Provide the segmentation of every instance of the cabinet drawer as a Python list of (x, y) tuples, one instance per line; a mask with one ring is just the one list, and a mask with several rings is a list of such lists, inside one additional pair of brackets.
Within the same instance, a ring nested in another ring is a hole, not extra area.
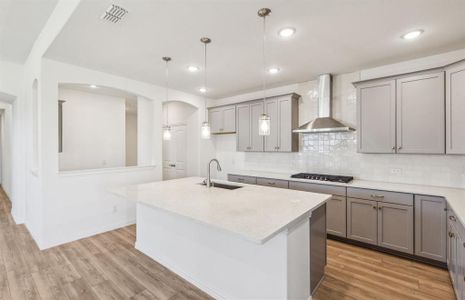
[(264, 178), (257, 178), (257, 184), (259, 185), (275, 187), (284, 188), (289, 188), (289, 182), (285, 180), (272, 179)]
[(413, 194), (402, 193), (377, 190), (357, 188), (352, 188), (348, 187), (347, 190), (347, 196), (349, 197), (363, 199), (373, 200), (381, 202), (385, 202), (404, 205), (413, 206)]
[(229, 175), (228, 173), (228, 181), (241, 183), (252, 184), (257, 184), (257, 179), (258, 178), (249, 176), (233, 175)]
[(290, 181), (289, 184), (289, 188), (292, 189), (311, 192), (335, 195), (346, 196), (346, 187), (321, 184), (306, 183), (302, 182), (298, 182)]

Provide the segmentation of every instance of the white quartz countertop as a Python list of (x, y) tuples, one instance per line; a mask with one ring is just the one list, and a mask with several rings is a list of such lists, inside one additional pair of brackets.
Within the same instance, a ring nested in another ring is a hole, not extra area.
[(463, 225), (465, 225), (465, 189), (423, 185), (396, 183), (382, 182), (378, 181), (360, 180), (355, 179), (348, 184), (322, 181), (291, 178), (291, 174), (289, 173), (268, 172), (245, 170), (238, 170), (236, 171), (228, 172), (228, 174), (276, 179), (309, 183), (342, 186), (356, 188), (372, 189), (397, 192), (426, 195), (444, 197), (457, 216), (458, 216)]
[[(194, 220), (238, 235), (255, 243), (262, 244), (283, 230), (287, 228), (295, 221), (311, 213), (315, 209), (323, 204), (329, 199), (329, 195), (305, 192), (293, 190), (236, 183), (228, 183), (241, 186), (242, 188), (231, 190), (216, 188), (207, 188), (199, 184), (204, 180), (198, 176), (179, 179), (127, 186), (112, 191), (128, 199), (159, 209), (180, 215)], [(217, 182), (227, 182), (215, 180)]]

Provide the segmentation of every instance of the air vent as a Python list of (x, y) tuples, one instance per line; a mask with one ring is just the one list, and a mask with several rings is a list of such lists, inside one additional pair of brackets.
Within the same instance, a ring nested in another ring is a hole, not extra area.
[(107, 21), (111, 22), (116, 23), (122, 20), (122, 19), (128, 12), (127, 10), (117, 5), (113, 4), (108, 7), (108, 8), (105, 13), (101, 16), (101, 19)]

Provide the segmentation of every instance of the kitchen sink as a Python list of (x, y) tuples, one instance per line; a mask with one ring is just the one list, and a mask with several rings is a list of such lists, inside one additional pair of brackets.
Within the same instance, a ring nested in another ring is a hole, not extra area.
[[(210, 187), (216, 188), (220, 188), (224, 189), (233, 190), (240, 188), (242, 188), (242, 186), (219, 183), (212, 181), (212, 186)], [(206, 186), (206, 182), (203, 182), (199, 184), (205, 186)]]

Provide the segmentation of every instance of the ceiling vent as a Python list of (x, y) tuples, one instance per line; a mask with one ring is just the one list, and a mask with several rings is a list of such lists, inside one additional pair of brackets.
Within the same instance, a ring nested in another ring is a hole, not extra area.
[(108, 8), (103, 15), (102, 13), (101, 19), (107, 21), (115, 23), (117, 23), (122, 20), (122, 19), (128, 12), (127, 10), (117, 5), (113, 4), (108, 7)]

